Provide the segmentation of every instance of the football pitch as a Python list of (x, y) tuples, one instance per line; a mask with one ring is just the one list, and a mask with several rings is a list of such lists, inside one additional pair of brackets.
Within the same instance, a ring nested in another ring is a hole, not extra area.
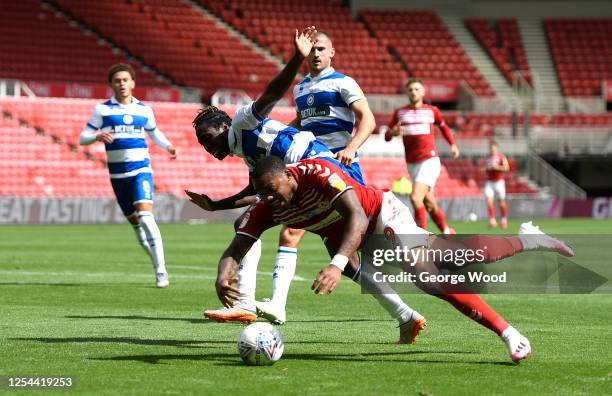
[[(214, 288), (217, 260), (234, 234), (230, 224), (161, 225), (171, 286), (165, 290), (155, 289), (152, 265), (136, 241), (129, 225), (17, 226), (0, 226), (0, 376), (73, 376), (75, 386), (60, 393), (96, 394), (309, 395), (404, 395), (543, 394), (612, 394), (612, 295), (488, 295), (483, 298), (532, 341), (533, 356), (519, 365), (511, 364), (504, 343), (492, 333), (463, 316), (444, 301), (422, 294), (405, 295), (405, 301), (428, 317), (428, 326), (413, 345), (395, 345), (398, 335), (397, 323), (389, 318), (371, 296), (360, 294), (360, 288), (345, 278), (330, 296), (316, 296), (309, 290), (313, 277), (329, 260), (318, 237), (308, 234), (299, 247), (297, 275), (289, 295), (287, 324), (278, 327), (286, 341), (284, 357), (272, 367), (245, 367), (237, 354), (236, 340), (243, 325), (214, 323), (201, 317), (202, 309), (219, 307)], [(536, 221), (548, 233), (595, 234), (612, 233), (609, 221), (575, 220), (553, 221)], [(259, 299), (270, 296), (272, 272), (278, 233), (275, 229), (265, 233), (257, 294)], [(483, 222), (453, 224), (459, 233), (488, 233)], [(520, 221), (512, 221), (509, 230), (516, 231)], [(0, 393), (16, 393), (4, 387)]]

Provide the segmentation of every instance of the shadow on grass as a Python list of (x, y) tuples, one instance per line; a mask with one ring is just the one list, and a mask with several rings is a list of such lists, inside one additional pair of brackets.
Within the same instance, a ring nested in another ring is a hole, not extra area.
[[(169, 321), (183, 321), (191, 323), (219, 323), (211, 319), (189, 318), (158, 317), (156, 317), (137, 315), (69, 315), (64, 318), (77, 319), (108, 319), (131, 320), (146, 320)], [(290, 323), (345, 323), (358, 322), (379, 322), (381, 323), (390, 322), (390, 320), (384, 320), (364, 318), (357, 318), (355, 319), (324, 319), (302, 320), (291, 320)]]
[[(455, 354), (471, 354), (475, 352), (453, 351), (418, 351), (360, 353), (350, 354), (290, 353), (283, 354), (282, 360), (288, 361), (318, 361), (355, 362), (391, 362), (411, 364), (427, 363), (444, 364), (489, 365), (514, 366), (511, 362), (458, 360), (451, 357)], [(216, 361), (215, 365), (234, 366), (244, 366), (237, 354), (217, 353), (209, 353), (193, 355), (171, 354), (137, 355), (119, 356), (100, 358), (94, 358), (90, 360), (105, 361), (133, 361), (151, 364), (169, 364), (162, 361)], [(450, 355), (449, 358), (434, 359), (426, 358), (430, 355)], [(405, 359), (397, 358), (404, 355)]]
[(37, 282), (0, 282), (0, 286), (48, 286), (71, 287), (86, 287), (94, 285), (99, 286), (106, 285), (99, 283), (100, 284), (86, 283), (59, 283)]
[[(213, 348), (206, 344), (235, 344), (234, 340), (175, 340), (153, 339), (145, 339), (130, 337), (72, 337), (62, 338), (40, 337), (33, 337), (31, 338), (11, 338), (8, 340), (27, 341), (34, 341), (53, 344), (74, 343), (108, 343), (156, 346), (172, 346), (186, 348)], [(307, 341), (290, 341), (291, 344), (310, 345), (319, 345), (323, 344), (332, 345), (355, 345), (354, 341), (309, 340)], [(360, 342), (360, 344), (367, 345), (398, 345), (393, 342), (378, 342)], [(471, 353), (473, 352), (447, 352), (445, 353)], [(400, 352), (397, 354), (411, 353), (415, 353), (408, 351), (406, 352)], [(403, 348), (406, 346), (397, 346)], [(429, 352), (433, 354), (438, 352)]]
[(69, 315), (64, 318), (77, 319), (108, 319), (131, 320), (146, 320), (169, 321), (182, 321), (190, 323), (218, 323), (209, 319), (199, 318), (190, 318), (160, 317), (156, 317), (137, 315), (96, 315), (92, 316), (84, 315)]
[(61, 338), (35, 337), (33, 338), (12, 338), (9, 340), (30, 341), (36, 341), (44, 343), (56, 344), (71, 343), (104, 343), (127, 344), (136, 345), (159, 346), (168, 346), (184, 348), (215, 348), (215, 346), (205, 344), (235, 344), (235, 341), (209, 340), (175, 340), (153, 339), (144, 339), (129, 337), (75, 337)]

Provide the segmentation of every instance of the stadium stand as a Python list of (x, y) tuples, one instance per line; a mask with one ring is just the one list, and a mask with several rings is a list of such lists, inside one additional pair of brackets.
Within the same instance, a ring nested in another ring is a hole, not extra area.
[[(136, 0), (127, 2), (123, 0), (112, 0), (101, 2), (85, 2), (77, 0), (56, 0), (55, 3), (78, 19), (95, 29), (110, 40), (169, 76), (180, 85), (201, 88), (206, 99), (219, 88), (229, 88), (242, 89), (253, 97), (260, 93), (268, 81), (279, 71), (277, 66), (229, 33), (189, 4), (182, 2), (152, 1)], [(121, 6), (121, 12), (115, 11)]]
[[(70, 25), (67, 20), (42, 7), (40, 2), (32, 0), (3, 2), (0, 17), (0, 54), (0, 65), (1, 77), (27, 80), (94, 83), (103, 83), (110, 64), (129, 61), (125, 56), (98, 42), (95, 38), (84, 34), (79, 28)], [(134, 65), (139, 78), (139, 85), (148, 86), (165, 86), (163, 82), (157, 81), (154, 74), (144, 71), (138, 65)], [(58, 43), (69, 43), (69, 45), (58, 45)]]
[(378, 11), (368, 10), (361, 13), (362, 18), (382, 45), (386, 46), (399, 57), (411, 74), (423, 79), (464, 80), (478, 96), (495, 96), (491, 88), (437, 15), (431, 11)]
[(517, 22), (515, 18), (492, 20), (487, 20), (483, 18), (470, 18), (466, 21), (466, 25), (474, 35), (500, 70), (508, 82), (512, 84), (514, 80), (514, 73), (518, 71), (527, 82), (531, 83), (527, 58), (523, 46)]
[[(110, 196), (111, 192), (103, 162), (105, 155), (103, 146), (99, 144), (83, 147), (77, 146), (78, 136), (96, 101), (71, 99), (2, 99), (0, 103), (0, 109), (4, 115), (1, 120), (3, 145), (0, 169), (4, 181), (8, 181), (13, 171), (25, 175), (21, 184), (4, 183), (2, 192), (24, 196), (54, 195), (59, 196)], [(198, 105), (163, 103), (153, 103), (159, 126), (180, 151), (180, 158), (174, 162), (160, 149), (151, 144), (151, 153), (157, 191), (182, 196), (185, 188), (208, 192), (214, 197), (222, 197), (235, 193), (245, 186), (248, 180), (246, 167), (239, 158), (228, 158), (221, 163), (208, 155), (196, 141), (190, 124)], [(467, 160), (446, 163), (437, 187), (440, 196), (460, 196), (478, 195), (484, 173)], [(365, 158), (361, 162), (367, 182), (380, 188), (388, 188), (394, 179), (408, 175), (402, 158)], [(509, 192), (532, 192), (519, 187)], [(277, 118), (288, 120), (289, 113)], [(13, 146), (24, 144), (23, 150)], [(228, 109), (232, 115), (234, 109)]]
[(287, 38), (287, 33), (296, 27), (314, 24), (317, 28), (329, 34), (337, 51), (332, 63), (339, 71), (354, 78), (367, 94), (395, 94), (400, 92), (402, 82), (408, 77), (401, 65), (372, 37), (363, 24), (352, 17), (347, 7), (335, 0), (316, 0), (305, 3), (280, 0), (240, 0), (229, 2), (221, 2), (213, 0), (199, 0), (199, 3), (246, 35), (261, 46), (267, 48), (275, 55), (280, 56), (287, 60), (292, 50), (292, 44)]
[(108, 197), (113, 196), (107, 172), (100, 164), (87, 160), (81, 155), (70, 150), (68, 146), (56, 144), (51, 137), (42, 135), (34, 128), (20, 121), (7, 111), (0, 119), (0, 127), (3, 131), (0, 135), (0, 195), (10, 195), (32, 197), (50, 196), (61, 197), (75, 196)]
[(570, 19), (547, 19), (544, 23), (551, 51), (562, 91), (565, 96), (594, 96), (601, 95), (602, 80), (612, 79), (612, 33), (612, 19), (592, 19), (588, 20)]
[[(1, 137), (14, 142), (22, 142), (22, 137), (31, 136), (25, 142), (29, 150), (22, 151), (23, 163), (31, 164), (32, 169), (27, 184), (44, 177), (45, 189), (36, 188), (26, 189), (20, 187), (13, 189), (9, 183), (3, 185), (13, 194), (30, 196), (50, 194), (64, 196), (110, 196), (111, 192), (106, 168), (104, 147), (100, 144), (82, 147), (78, 145), (78, 137), (94, 106), (99, 101), (80, 99), (0, 99), (0, 110), (4, 113)], [(180, 151), (180, 160), (173, 161), (159, 148), (150, 143), (152, 163), (157, 191), (183, 197), (185, 188), (208, 192), (214, 197), (221, 197), (233, 194), (243, 188), (248, 181), (248, 172), (242, 160), (235, 158), (228, 158), (221, 163), (202, 150), (194, 136), (191, 121), (200, 106), (193, 104), (153, 103), (159, 127)], [(11, 160), (3, 160), (13, 158), (16, 147), (9, 145), (2, 148), (1, 174), (10, 174), (11, 169), (18, 166)], [(48, 149), (55, 157), (49, 164), (49, 171), (45, 170), (45, 161), (39, 156)], [(71, 187), (79, 183), (83, 184), (82, 188)], [(19, 133), (22, 129), (26, 130), (27, 134)], [(37, 136), (36, 130), (44, 137)]]
[[(450, 111), (444, 111), (443, 114), (445, 121), (456, 134), (456, 136), (463, 139), (468, 138), (480, 138), (493, 137), (495, 133), (495, 127), (500, 126), (510, 126), (512, 123), (512, 114), (508, 113), (481, 113)], [(552, 122), (545, 114), (533, 113), (529, 117), (529, 121), (532, 126), (538, 125), (543, 126), (547, 125)], [(377, 121), (377, 127), (380, 128), (388, 125), (392, 115), (391, 113), (375, 113), (375, 117)], [(582, 119), (578, 116), (573, 119), (568, 119), (574, 125), (579, 125)], [(517, 117), (517, 123), (522, 126), (524, 122), (524, 115), (520, 113)], [(595, 118), (601, 121), (606, 115)], [(438, 134), (437, 137), (442, 137)]]

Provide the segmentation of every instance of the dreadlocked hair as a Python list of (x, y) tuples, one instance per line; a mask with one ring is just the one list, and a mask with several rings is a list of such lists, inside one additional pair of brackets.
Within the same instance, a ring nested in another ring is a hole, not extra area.
[(204, 106), (198, 113), (192, 122), (197, 134), (198, 140), (200, 137), (197, 132), (197, 130), (204, 122), (209, 127), (220, 128), (223, 123), (226, 123), (227, 125), (231, 125), (232, 121), (228, 114), (218, 108), (214, 106)]

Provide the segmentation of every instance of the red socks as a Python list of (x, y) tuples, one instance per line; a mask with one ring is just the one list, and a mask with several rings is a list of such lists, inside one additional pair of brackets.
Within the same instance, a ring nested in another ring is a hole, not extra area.
[(446, 222), (445, 217), (441, 209), (438, 207), (436, 211), (430, 215), (432, 219), (439, 229), (439, 230), (443, 232), (446, 230), (447, 226)]
[(424, 206), (420, 206), (422, 207), (415, 208), (415, 221), (418, 227), (423, 228), (421, 229), (426, 229), (427, 224), (426, 217), (426, 210)]
[(505, 205), (500, 204), (500, 209), (502, 219), (507, 217), (507, 205), (503, 204)]
[(476, 236), (465, 238), (462, 242), (465, 246), (467, 248), (474, 251), (481, 250), (484, 257), (484, 263), (488, 263), (512, 256), (515, 254), (523, 251), (523, 246), (518, 236), (509, 237), (495, 236), (484, 236)]
[(487, 206), (489, 218), (492, 219), (496, 218), (495, 217), (495, 212), (494, 205), (492, 204), (488, 204)]
[(453, 305), (459, 311), (473, 320), (493, 331), (499, 335), (510, 325), (478, 295), (472, 294), (442, 294), (444, 295), (436, 295)]

